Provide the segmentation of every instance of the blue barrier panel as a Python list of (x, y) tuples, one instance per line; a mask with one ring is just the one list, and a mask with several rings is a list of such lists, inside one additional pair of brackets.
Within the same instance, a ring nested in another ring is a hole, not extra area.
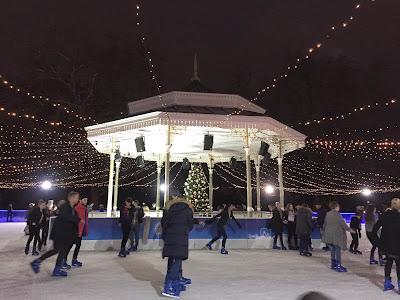
[[(12, 217), (12, 221), (15, 222), (26, 222), (26, 216), (27, 210), (13, 210)], [(7, 214), (8, 210), (0, 210), (0, 223), (8, 221), (7, 220)]]

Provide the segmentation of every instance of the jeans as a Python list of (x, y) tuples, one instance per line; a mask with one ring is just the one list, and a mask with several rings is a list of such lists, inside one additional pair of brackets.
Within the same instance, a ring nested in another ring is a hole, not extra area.
[[(140, 228), (141, 224), (138, 223), (134, 224), (132, 222), (131, 229), (129, 235), (129, 239), (132, 247), (133, 245), (137, 247), (138, 247), (139, 242), (139, 238)], [(135, 244), (133, 240), (133, 239), (133, 235), (135, 235)]]
[(40, 229), (39, 227), (30, 225), (29, 228), (29, 237), (27, 242), (26, 247), (29, 247), (32, 240), (32, 239), (34, 240), (33, 244), (33, 248), (36, 248), (37, 244), (37, 243), (41, 244), (40, 233)]
[(339, 246), (331, 244), (332, 245), (328, 245), (331, 247), (331, 259), (336, 261), (339, 266), (341, 263), (341, 248)]
[(61, 267), (62, 262), (64, 259), (70, 245), (64, 242), (60, 241), (54, 241), (54, 247), (53, 249), (48, 251), (39, 258), (39, 259), (41, 262), (52, 256), (53, 256), (58, 253), (58, 256), (56, 262), (56, 266)]
[(121, 225), (122, 232), (123, 234), (123, 238), (121, 242), (121, 249), (125, 249), (129, 236), (129, 234), (131, 230), (131, 224), (127, 225)]
[(359, 238), (358, 233), (351, 233), (352, 239), (352, 241), (350, 245), (350, 249), (352, 249), (357, 250), (359, 245)]
[(392, 257), (388, 256), (386, 257), (385, 274), (385, 279), (390, 279), (391, 277), (391, 273), (392, 267), (394, 260), (396, 263), (396, 268), (398, 280), (400, 280), (400, 259), (398, 258), (396, 259)]
[(165, 279), (166, 283), (168, 281), (173, 281), (178, 279), (182, 270), (182, 259), (171, 257), (169, 257), (168, 260), (168, 266), (167, 273)]
[(212, 239), (209, 244), (212, 244), (219, 239), (220, 239), (221, 235), (223, 237), (222, 246), (224, 248), (225, 248), (227, 237), (227, 235), (225, 229), (223, 225), (217, 224), (218, 231), (217, 232), (217, 236)]
[(303, 234), (301, 235), (300, 236), (300, 249), (299, 247), (300, 253), (308, 253), (310, 235), (308, 234)]
[[(73, 260), (77, 259), (80, 249), (82, 240), (82, 237), (78, 237), (75, 243), (75, 249), (73, 255)], [(67, 257), (69, 253), (72, 248), (73, 244), (71, 244), (68, 249), (68, 251), (67, 251), (65, 256), (65, 260), (67, 260)]]

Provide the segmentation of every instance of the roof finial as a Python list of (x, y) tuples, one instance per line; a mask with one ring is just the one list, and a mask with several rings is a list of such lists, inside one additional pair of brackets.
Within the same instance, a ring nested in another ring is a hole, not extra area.
[(193, 76), (191, 80), (194, 81), (200, 81), (200, 78), (198, 76), (197, 58), (197, 54), (195, 52), (194, 61), (194, 72)]

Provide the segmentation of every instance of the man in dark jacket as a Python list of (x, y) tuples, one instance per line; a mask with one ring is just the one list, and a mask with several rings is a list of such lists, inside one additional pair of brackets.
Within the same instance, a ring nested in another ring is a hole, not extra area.
[[(393, 198), (392, 203), (391, 209), (383, 214), (382, 215), (374, 226), (372, 233), (375, 238), (379, 240), (378, 246), (380, 251), (386, 256), (385, 274), (384, 291), (395, 289), (391, 281), (391, 273), (393, 262), (396, 262), (396, 268), (398, 280), (398, 285), (400, 289), (400, 198)], [(380, 228), (382, 228), (380, 238), (377, 234)]]
[(178, 297), (182, 288), (180, 281), (182, 266), (182, 261), (188, 259), (189, 237), (189, 233), (192, 229), (194, 225), (193, 212), (192, 204), (187, 200), (185, 196), (181, 195), (167, 202), (164, 211), (161, 223), (162, 225), (162, 237), (164, 241), (164, 245), (162, 253), (163, 258), (168, 257), (168, 268), (165, 280), (165, 285), (163, 295), (176, 298)]
[[(141, 224), (143, 223), (144, 212), (142, 207), (139, 206), (139, 201), (134, 199), (133, 203), (132, 212), (132, 216), (131, 229), (129, 235), (131, 246), (128, 251), (137, 251), (138, 246), (139, 242), (139, 236)], [(134, 243), (133, 236), (134, 234), (135, 236), (135, 241)]]
[(58, 277), (63, 277), (67, 276), (67, 273), (61, 269), (64, 258), (70, 246), (76, 238), (78, 231), (78, 225), (80, 221), (79, 217), (76, 214), (74, 208), (79, 200), (79, 193), (75, 192), (70, 192), (68, 198), (68, 202), (60, 201), (58, 208), (59, 212), (55, 220), (50, 234), (50, 238), (54, 243), (54, 248), (44, 254), (39, 258), (32, 262), (31, 263), (31, 267), (36, 274), (40, 271), (40, 263), (46, 259), (57, 254), (58, 254), (55, 267), (53, 272), (53, 276)]
[[(275, 234), (274, 239), (273, 249), (279, 249), (286, 250), (288, 249), (284, 246), (283, 239), (283, 229), (284, 225), (283, 220), (283, 213), (282, 206), (280, 202), (276, 202), (275, 207), (273, 211), (273, 215), (270, 221), (269, 229), (271, 229), (274, 233)], [(281, 247), (277, 247), (277, 240), (279, 236)]]
[(130, 230), (131, 232), (132, 214), (132, 203), (133, 201), (131, 197), (129, 197), (125, 199), (123, 208), (120, 211), (119, 226), (121, 227), (123, 236), (121, 243), (121, 247), (120, 251), (118, 255), (120, 257), (126, 257), (126, 255), (129, 255), (129, 251), (125, 250), (126, 246), (129, 236)]
[(296, 233), (300, 238), (300, 255), (309, 257), (313, 255), (309, 252), (309, 242), (313, 227), (312, 222), (312, 214), (309, 209), (309, 207), (307, 203), (303, 203), (301, 207), (298, 210), (296, 216)]
[(46, 204), (43, 200), (39, 200), (38, 205), (32, 209), (27, 218), (27, 223), (29, 227), (29, 237), (25, 248), (25, 252), (26, 256), (29, 252), (30, 244), (33, 238), (34, 242), (33, 243), (32, 255), (35, 256), (39, 255), (39, 252), (37, 252), (36, 247), (38, 243), (39, 245), (39, 251), (41, 250), (42, 241), (40, 239), (40, 231), (42, 224), (45, 220), (45, 215), (43, 214)]
[[(326, 215), (328, 211), (325, 204), (318, 204), (316, 205), (317, 217), (317, 224), (320, 230), (321, 234), (321, 237), (323, 234), (323, 228), (326, 216)], [(326, 251), (330, 251), (331, 250), (329, 246), (325, 245), (322, 249)]]

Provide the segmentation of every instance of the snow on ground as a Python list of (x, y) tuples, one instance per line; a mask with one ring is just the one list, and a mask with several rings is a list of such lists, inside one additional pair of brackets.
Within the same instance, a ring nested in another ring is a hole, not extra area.
[[(184, 263), (184, 275), (194, 280), (187, 290), (181, 294), (181, 299), (294, 299), (308, 291), (320, 291), (335, 299), (400, 299), (397, 291), (383, 292), (383, 267), (368, 265), (369, 254), (365, 253), (359, 256), (343, 252), (343, 265), (349, 268), (349, 273), (340, 273), (330, 270), (330, 254), (319, 250), (313, 252), (313, 257), (309, 258), (299, 256), (297, 251), (259, 250), (232, 250), (229, 255), (224, 256), (215, 251), (198, 250), (190, 252), (190, 259)], [(79, 259), (85, 264), (82, 268), (69, 270), (67, 278), (54, 278), (50, 277), (55, 261), (55, 256), (42, 263), (40, 274), (34, 275), (28, 263), (33, 260), (31, 255), (25, 256), (23, 249), (27, 238), (23, 234), (24, 223), (2, 223), (0, 227), (0, 299), (117, 299), (160, 299), (161, 295), (167, 261), (161, 259), (160, 251), (143, 251), (132, 254), (126, 258), (117, 258), (117, 252), (81, 252)], [(364, 234), (360, 250), (367, 251), (369, 246)], [(394, 268), (392, 277), (397, 280)]]

